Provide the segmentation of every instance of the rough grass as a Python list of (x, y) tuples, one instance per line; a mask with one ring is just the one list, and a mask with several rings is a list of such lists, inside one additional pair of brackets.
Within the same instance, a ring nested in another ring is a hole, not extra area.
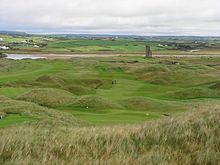
[(179, 106), (172, 102), (171, 103), (164, 101), (159, 101), (149, 98), (138, 96), (140, 97), (130, 97), (126, 99), (120, 101), (122, 105), (129, 109), (134, 110), (138, 110), (152, 112), (162, 112), (173, 112), (183, 110), (183, 108)]
[(220, 144), (220, 108), (218, 104), (211, 107), (207, 106), (200, 107), (193, 112), (189, 112), (178, 117), (168, 118), (137, 125), (118, 126), (108, 127), (80, 127), (64, 126), (55, 124), (54, 127), (45, 127), (42, 125), (25, 125), (14, 128), (13, 127), (0, 130), (0, 162), (3, 164), (65, 164), (129, 164), (155, 164), (162, 165), (167, 164), (171, 165), (200, 164), (218, 164), (220, 160), (220, 152), (219, 148)]
[(0, 96), (0, 101), (9, 100), (9, 98), (5, 96), (1, 95)]
[(209, 86), (209, 88), (216, 90), (220, 90), (220, 81), (218, 82), (217, 82)]
[(83, 95), (94, 94), (96, 92), (95, 89), (86, 87), (81, 85), (70, 85), (66, 87), (65, 86), (65, 90), (66, 90), (76, 95)]
[(215, 90), (211, 89), (198, 87), (193, 87), (195, 88), (190, 88), (174, 92), (170, 93), (169, 95), (176, 98), (181, 99), (187, 99), (204, 98), (219, 98), (220, 96), (220, 91)]
[(22, 100), (23, 100), (36, 103), (40, 105), (51, 107), (57, 106), (60, 105), (69, 104), (75, 100), (74, 96), (70, 92), (58, 89), (50, 88), (38, 88), (30, 91), (17, 97), (17, 99)]
[(18, 114), (28, 116), (41, 117), (49, 115), (52, 111), (49, 109), (38, 105), (33, 103), (23, 101), (19, 101), (8, 99), (6, 100), (0, 100), (1, 107), (0, 108), (0, 112), (3, 112), (7, 114)]
[(104, 81), (100, 79), (94, 79), (90, 78), (92, 79), (80, 79), (75, 82), (78, 82), (83, 85), (87, 87), (93, 88), (96, 89), (100, 87), (104, 84)]
[(40, 83), (42, 87), (43, 86), (54, 88), (57, 88), (62, 87), (65, 82), (60, 77), (53, 75), (43, 75), (45, 76), (41, 76), (36, 79), (36, 82)]
[(202, 83), (208, 83), (211, 79), (216, 80), (214, 79), (218, 80), (219, 70), (215, 68), (208, 67), (204, 65), (198, 64), (191, 64), (185, 63), (176, 65), (172, 64), (172, 65), (164, 63), (164, 61), (158, 61), (160, 62), (155, 62), (155, 64), (149, 64), (137, 65), (130, 67), (129, 68), (127, 72), (130, 74), (134, 75), (138, 80), (142, 80), (153, 84), (162, 85), (172, 85), (184, 87), (190, 86), (199, 85)]
[[(5, 99), (0, 99), (0, 114), (3, 114), (6, 118), (2, 119), (7, 121), (7, 116), (7, 115), (14, 114), (21, 115), (19, 116), (30, 118), (39, 122), (43, 121), (42, 122), (46, 125), (54, 122), (57, 123), (78, 124), (79, 122), (71, 115), (64, 113), (59, 112), (55, 110), (40, 106), (37, 104), (24, 101), (21, 101), (4, 98)], [(15, 118), (14, 123), (17, 123), (17, 121)], [(1, 122), (0, 124), (1, 126)]]
[(8, 56), (7, 55), (0, 52), (0, 58), (4, 58)]
[(2, 58), (0, 58), (0, 71), (3, 72), (15, 71), (15, 69), (20, 69), (24, 68), (24, 64), (22, 64), (17, 61), (10, 60)]

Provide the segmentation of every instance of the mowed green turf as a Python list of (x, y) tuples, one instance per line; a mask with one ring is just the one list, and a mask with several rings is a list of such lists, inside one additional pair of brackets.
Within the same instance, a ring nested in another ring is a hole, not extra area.
[(30, 90), (32, 88), (17, 87), (3, 87), (5, 88), (0, 88), (0, 95), (3, 95), (11, 98), (15, 98), (19, 95)]
[(3, 128), (11, 125), (16, 124), (27, 122), (30, 122), (34, 120), (35, 119), (27, 116), (23, 116), (18, 114), (8, 114), (4, 119), (0, 120), (0, 128)]
[[(140, 57), (115, 57), (113, 58), (77, 58), (66, 60), (21, 60), (17, 61), (2, 59), (0, 61), (0, 94), (15, 100), (29, 101), (42, 106), (52, 108), (60, 112), (66, 112), (85, 122), (92, 124), (100, 124), (136, 123), (151, 119), (164, 118), (190, 109), (193, 103), (199, 104), (202, 100), (207, 99), (219, 100), (220, 94), (217, 87), (220, 80), (219, 73), (219, 59), (200, 59), (196, 60), (184, 59), (174, 59), (170, 58), (162, 59), (147, 59)], [(116, 80), (116, 84), (112, 84), (112, 80)], [(200, 89), (194, 91), (190, 89)], [(207, 96), (206, 91), (209, 91)], [(62, 95), (62, 100), (59, 96)]]

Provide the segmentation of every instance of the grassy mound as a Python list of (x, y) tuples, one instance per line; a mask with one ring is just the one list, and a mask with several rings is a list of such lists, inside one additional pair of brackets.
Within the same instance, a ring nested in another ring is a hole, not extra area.
[(88, 108), (105, 109), (117, 108), (121, 107), (117, 104), (113, 102), (108, 100), (101, 97), (95, 96), (83, 96), (79, 97), (72, 105), (72, 106), (84, 108)]
[(22, 101), (18, 101), (9, 99), (7, 100), (0, 100), (0, 106), (1, 104), (0, 111), (1, 112), (2, 112), (10, 114), (14, 114), (27, 115), (32, 116), (37, 114), (46, 113), (47, 111), (47, 109), (36, 104)]
[[(0, 123), (0, 128), (2, 125), (14, 124), (18, 123), (21, 121), (37, 121), (38, 124), (42, 124), (45, 126), (51, 126), (55, 124), (68, 125), (77, 125), (80, 123), (73, 116), (62, 112), (58, 112), (58, 111), (37, 105), (38, 104), (23, 101), (19, 101), (10, 99), (5, 99), (7, 100), (0, 100), (0, 115), (4, 115), (4, 123)], [(11, 122), (7, 121), (9, 116), (13, 119)], [(12, 117), (16, 115), (16, 118)]]
[(51, 161), (56, 164), (107, 164), (126, 164), (130, 165), (143, 164), (156, 164), (160, 165), (169, 164), (218, 164), (220, 161), (220, 152), (219, 148), (220, 142), (220, 107), (213, 105), (211, 109), (206, 107), (206, 109), (199, 109), (193, 112), (187, 113), (178, 117), (168, 118), (161, 120), (147, 122), (143, 124), (122, 126), (100, 127), (89, 127), (77, 128), (68, 127), (64, 128), (57, 126), (49, 129), (42, 126), (41, 127), (32, 125), (21, 126), (16, 128), (16, 132), (13, 128), (0, 129), (0, 162), (4, 164), (47, 164)]
[(19, 62), (15, 60), (11, 60), (4, 58), (0, 58), (0, 71), (3, 72), (15, 71), (21, 69), (23, 69), (25, 65), (25, 64)]
[(213, 90), (211, 89), (205, 88), (193, 87), (195, 88), (190, 88), (179, 91), (173, 92), (168, 94), (171, 96), (179, 99), (186, 99), (203, 98), (213, 98), (220, 97), (220, 91)]
[(198, 85), (202, 83), (209, 83), (210, 80), (218, 76), (218, 70), (216, 69), (210, 68), (206, 66), (197, 64), (191, 65), (187, 64), (183, 65), (175, 65), (155, 64), (147, 64), (149, 65), (139, 66), (133, 66), (128, 69), (128, 73), (134, 75), (138, 80), (142, 80), (146, 82), (154, 84), (167, 85), (174, 85), (183, 87), (195, 85)]
[(0, 58), (4, 58), (8, 56), (7, 55), (3, 53), (0, 52)]
[(209, 86), (210, 89), (219, 90), (220, 90), (220, 81), (218, 82), (217, 82)]
[(86, 87), (88, 87), (96, 89), (100, 87), (104, 84), (104, 81), (100, 79), (81, 79), (77, 80), (79, 83)]
[(9, 100), (9, 98), (5, 96), (1, 95), (0, 96), (0, 101)]
[(49, 86), (59, 87), (63, 85), (62, 84), (65, 82), (60, 78), (52, 75), (43, 75), (45, 76), (41, 76), (36, 79), (36, 81), (41, 83), (46, 84)]
[(5, 117), (6, 115), (6, 113), (5, 112), (1, 112), (0, 110), (0, 116)]
[(150, 83), (157, 84), (168, 84), (171, 80), (170, 81), (170, 76), (167, 75), (169, 75), (171, 71), (170, 70), (167, 66), (163, 65), (147, 65), (149, 66), (140, 67), (138, 66), (130, 69), (129, 72), (130, 73), (137, 77), (138, 79), (143, 80)]
[(36, 103), (40, 105), (51, 107), (57, 106), (60, 105), (68, 104), (74, 101), (75, 100), (73, 94), (69, 92), (63, 90), (50, 88), (36, 88), (38, 89), (34, 89), (29, 92), (28, 92), (17, 97), (17, 99), (22, 100), (23, 100)]
[(155, 72), (159, 73), (162, 72), (166, 73), (164, 72), (168, 72), (171, 70), (167, 67), (162, 65), (149, 65), (151, 66), (144, 67), (137, 70), (136, 72), (141, 73), (152, 72), (156, 73)]
[(156, 101), (152, 99), (143, 97), (139, 96), (141, 97), (131, 97), (120, 101), (121, 104), (128, 109), (144, 111), (148, 111), (155, 112), (153, 111), (160, 112), (164, 112), (175, 111), (182, 110), (184, 109), (180, 106), (173, 104), (175, 103), (171, 103), (164, 101)]
[(71, 85), (66, 87), (65, 86), (65, 90), (66, 90), (76, 95), (86, 95), (95, 93), (95, 89), (91, 88), (89, 88), (79, 85)]

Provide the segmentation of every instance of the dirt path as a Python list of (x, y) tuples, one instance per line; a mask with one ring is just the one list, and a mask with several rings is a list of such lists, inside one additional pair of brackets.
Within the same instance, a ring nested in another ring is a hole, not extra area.
[[(89, 57), (121, 57), (138, 56), (145, 56), (142, 54), (72, 54), (74, 55), (66, 54), (42, 54), (38, 56), (44, 57), (50, 59), (66, 59), (76, 57), (88, 58)], [(210, 57), (220, 57), (220, 53), (219, 55), (153, 55), (153, 57), (157, 57), (162, 58), (166, 57), (183, 58), (193, 58)]]
[[(142, 54), (27, 54), (27, 56), (29, 55), (35, 57), (40, 57), (50, 59), (67, 59), (77, 57), (85, 58), (92, 57), (120, 57), (139, 56), (145, 56)], [(162, 58), (166, 57), (183, 58), (193, 58), (210, 57), (220, 57), (220, 54), (212, 55), (205, 55), (201, 54), (199, 55), (153, 55), (153, 57), (157, 57)]]
[(200, 54), (196, 55), (153, 55), (153, 57), (169, 57), (184, 58), (194, 58), (209, 57), (220, 57), (220, 54), (214, 54), (206, 55), (208, 54), (202, 55), (204, 54)]

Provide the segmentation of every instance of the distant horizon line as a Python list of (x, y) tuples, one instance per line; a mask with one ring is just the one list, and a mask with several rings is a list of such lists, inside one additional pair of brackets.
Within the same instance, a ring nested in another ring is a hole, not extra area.
[(129, 36), (146, 37), (215, 37), (219, 38), (220, 36), (220, 35), (184, 35), (182, 34), (172, 35), (164, 34), (166, 35), (153, 34), (149, 35), (139, 34), (123, 34), (107, 33), (81, 33), (65, 32), (59, 32), (61, 33), (53, 32), (38, 33), (36, 32), (28, 32), (20, 30), (0, 30), (0, 33), (4, 32), (5, 33), (9, 32), (10, 33), (14, 33), (12, 32), (19, 33), (24, 33), (28, 35), (85, 35), (102, 36)]

